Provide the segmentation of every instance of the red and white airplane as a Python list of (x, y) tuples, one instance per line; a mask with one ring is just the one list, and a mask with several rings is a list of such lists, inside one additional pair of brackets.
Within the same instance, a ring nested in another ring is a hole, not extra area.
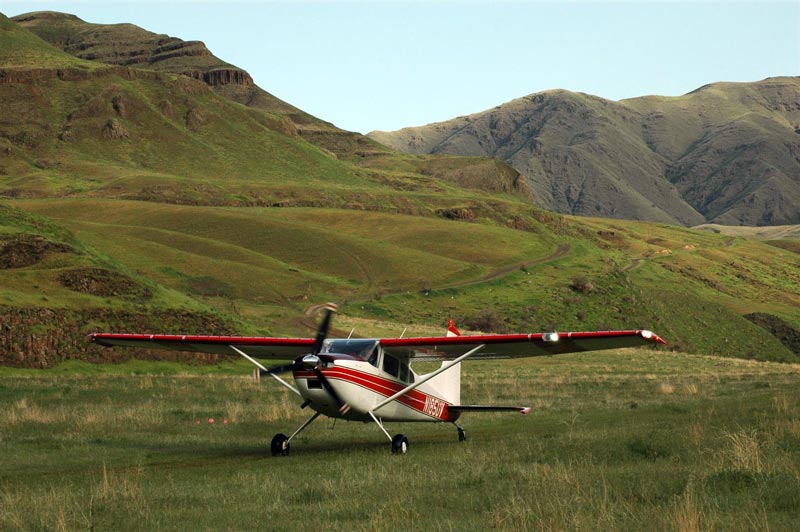
[[(105, 346), (145, 347), (242, 356), (258, 367), (258, 374), (271, 376), (302, 399), (301, 408), (310, 407), (315, 413), (289, 436), (278, 434), (271, 440), (272, 455), (288, 455), (290, 442), (320, 415), (353, 421), (374, 422), (390, 440), (393, 453), (406, 453), (409, 439), (403, 434), (391, 436), (384, 426), (384, 422), (449, 422), (456, 426), (460, 442), (466, 439), (465, 430), (455, 423), (463, 412), (508, 410), (527, 414), (531, 408), (513, 406), (462, 405), (460, 399), (460, 363), (467, 359), (504, 359), (640, 346), (666, 342), (654, 333), (644, 330), (556, 333), (461, 335), (450, 320), (447, 336), (410, 338), (328, 339), (327, 334), (335, 305), (329, 304), (315, 338), (283, 338), (96, 333), (89, 336), (90, 341)], [(420, 360), (443, 361), (435, 371), (420, 376), (412, 369), (411, 362)], [(256, 359), (294, 360), (289, 364), (267, 368)], [(292, 371), (296, 387), (285, 381), (278, 374)]]

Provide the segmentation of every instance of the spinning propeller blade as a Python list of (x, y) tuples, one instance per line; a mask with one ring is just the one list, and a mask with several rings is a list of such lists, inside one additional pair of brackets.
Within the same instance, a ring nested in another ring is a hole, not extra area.
[(260, 376), (264, 376), (266, 375), (273, 374), (277, 375), (291, 371), (293, 371), (299, 367), (299, 365), (296, 361), (291, 364), (288, 364), (270, 367), (265, 370), (263, 369), (259, 369)]
[(342, 414), (346, 413), (350, 409), (350, 405), (342, 400), (336, 392), (322, 372), (319, 368), (314, 368), (314, 372), (317, 376), (325, 389), (332, 397), (336, 402), (339, 406), (339, 413)]
[(337, 306), (331, 302), (325, 305), (326, 313), (319, 327), (312, 352), (313, 355), (318, 355), (321, 351), (329, 329), (332, 314), (337, 311)]
[[(325, 307), (326, 313), (319, 327), (312, 352), (312, 354), (315, 358), (322, 350), (324, 342), (327, 337), (330, 325), (332, 314), (337, 311), (337, 306), (329, 302)], [(319, 365), (315, 365), (313, 371), (320, 381), (322, 385), (339, 406), (339, 411), (342, 415), (350, 409), (350, 405), (343, 401), (336, 392), (320, 369)], [(317, 364), (319, 360), (317, 357)]]
[[(312, 349), (312, 354), (316, 356), (321, 351), (329, 330), (332, 313), (337, 310), (337, 306), (331, 302), (325, 305), (326, 314), (318, 329), (314, 345)], [(271, 374), (278, 375), (284, 373), (297, 370), (303, 367), (303, 357), (300, 357), (290, 364), (285, 364), (259, 370), (260, 377)], [(324, 385), (328, 383), (323, 380)]]
[(304, 368), (312, 370), (317, 377), (324, 388), (338, 405), (340, 414), (344, 414), (350, 409), (350, 405), (342, 400), (321, 370), (321, 361), (318, 355), (322, 350), (329, 331), (332, 315), (337, 309), (336, 305), (329, 303), (325, 306), (326, 313), (318, 329), (314, 344), (311, 353), (302, 357), (297, 358), (293, 363), (276, 366), (263, 370), (259, 370), (260, 375), (276, 374), (297, 370)]

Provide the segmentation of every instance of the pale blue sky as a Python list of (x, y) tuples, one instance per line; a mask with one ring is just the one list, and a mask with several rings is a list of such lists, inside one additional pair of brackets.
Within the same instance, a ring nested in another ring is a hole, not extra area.
[(342, 128), (365, 133), (375, 129), (388, 130), (430, 123), (485, 110), (515, 98), (553, 88), (581, 91), (614, 100), (649, 94), (680, 95), (714, 81), (753, 81), (772, 76), (800, 75), (800, 0), (785, 2), (713, 1), (709, 2), (647, 1), (421, 1), (238, 1), (70, 1), (0, 0), (0, 12), (8, 16), (39, 10), (65, 11), (93, 23), (131, 22), (146, 29), (188, 40), (203, 40), (215, 55), (248, 71), (259, 86), (295, 106)]

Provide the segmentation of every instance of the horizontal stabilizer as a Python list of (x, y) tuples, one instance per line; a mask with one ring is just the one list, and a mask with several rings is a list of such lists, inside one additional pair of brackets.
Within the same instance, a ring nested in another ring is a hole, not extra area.
[(454, 405), (452, 406), (448, 406), (448, 410), (459, 412), (479, 412), (502, 411), (515, 411), (524, 414), (528, 414), (531, 409), (530, 407), (508, 406), (475, 405)]

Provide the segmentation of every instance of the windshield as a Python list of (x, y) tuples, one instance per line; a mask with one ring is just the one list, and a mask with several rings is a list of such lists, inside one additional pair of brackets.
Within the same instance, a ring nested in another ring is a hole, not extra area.
[(377, 350), (378, 340), (374, 339), (338, 339), (336, 340), (326, 340), (323, 345), (322, 353), (329, 354), (344, 354), (357, 356), (365, 360), (369, 360), (377, 354)]

